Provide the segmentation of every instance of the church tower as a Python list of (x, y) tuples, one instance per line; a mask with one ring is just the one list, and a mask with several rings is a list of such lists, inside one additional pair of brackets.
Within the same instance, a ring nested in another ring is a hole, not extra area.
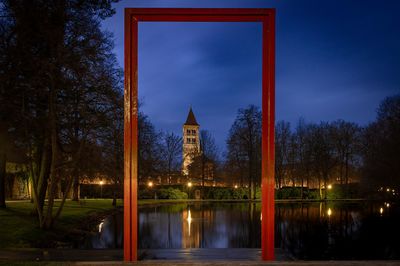
[(199, 130), (200, 126), (197, 122), (191, 107), (190, 108), (185, 124), (183, 126), (183, 155), (182, 172), (185, 176), (189, 174), (188, 167), (192, 162), (195, 155), (200, 153)]

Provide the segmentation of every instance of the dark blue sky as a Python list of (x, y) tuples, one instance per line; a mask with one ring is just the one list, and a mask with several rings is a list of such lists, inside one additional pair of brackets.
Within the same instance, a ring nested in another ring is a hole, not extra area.
[[(380, 101), (386, 97), (400, 92), (400, 1), (332, 0), (316, 1), (306, 0), (255, 1), (247, 0), (240, 1), (196, 0), (132, 1), (124, 0), (115, 5), (117, 14), (103, 23), (105, 29), (115, 34), (115, 51), (119, 62), (123, 67), (123, 7), (276, 7), (277, 17), (276, 40), (276, 119), (289, 121), (294, 126), (301, 116), (310, 122), (329, 121), (341, 119), (365, 125), (373, 120)], [(220, 148), (224, 149), (226, 136), (239, 108), (252, 104), (261, 105), (261, 28), (259, 23), (152, 23), (139, 23), (139, 96), (144, 104), (142, 109), (150, 118), (157, 128), (180, 134), (190, 105), (193, 109), (201, 128), (210, 130), (215, 137)]]

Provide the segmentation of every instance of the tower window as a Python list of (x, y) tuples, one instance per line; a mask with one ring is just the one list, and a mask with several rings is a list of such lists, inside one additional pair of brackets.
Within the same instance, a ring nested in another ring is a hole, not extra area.
[(191, 138), (187, 138), (187, 143), (191, 143)]
[(189, 136), (191, 134), (191, 130), (187, 129), (186, 132)]
[(196, 130), (192, 130), (191, 133), (194, 135), (196, 135)]
[(192, 141), (192, 143), (196, 143), (196, 138), (193, 138)]

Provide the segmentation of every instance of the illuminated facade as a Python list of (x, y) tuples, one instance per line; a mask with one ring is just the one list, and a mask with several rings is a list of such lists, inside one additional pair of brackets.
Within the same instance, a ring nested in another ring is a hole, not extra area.
[(189, 174), (188, 167), (193, 161), (193, 158), (200, 153), (200, 147), (199, 130), (200, 126), (197, 122), (191, 107), (190, 109), (185, 123), (183, 126), (183, 154), (182, 171), (183, 175), (187, 176)]

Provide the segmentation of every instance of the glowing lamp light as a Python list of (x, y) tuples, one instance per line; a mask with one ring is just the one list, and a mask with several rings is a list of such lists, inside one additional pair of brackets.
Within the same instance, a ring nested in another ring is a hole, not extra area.
[(237, 189), (238, 187), (238, 185), (235, 185), (234, 188)]
[(328, 207), (327, 215), (330, 217), (332, 214), (332, 210), (329, 208)]
[(329, 190), (332, 189), (332, 185), (330, 183), (327, 187)]
[(151, 187), (149, 188), (153, 187), (153, 182), (151, 181), (148, 182), (148, 187)]
[(390, 188), (387, 188), (386, 191), (389, 192), (390, 192)]
[(187, 185), (189, 188), (192, 187), (192, 183), (190, 182), (189, 181)]
[(383, 215), (383, 208), (381, 207), (379, 211), (381, 215), (382, 213)]
[(105, 182), (101, 180), (99, 183), (101, 185), (105, 184), (103, 183)]

